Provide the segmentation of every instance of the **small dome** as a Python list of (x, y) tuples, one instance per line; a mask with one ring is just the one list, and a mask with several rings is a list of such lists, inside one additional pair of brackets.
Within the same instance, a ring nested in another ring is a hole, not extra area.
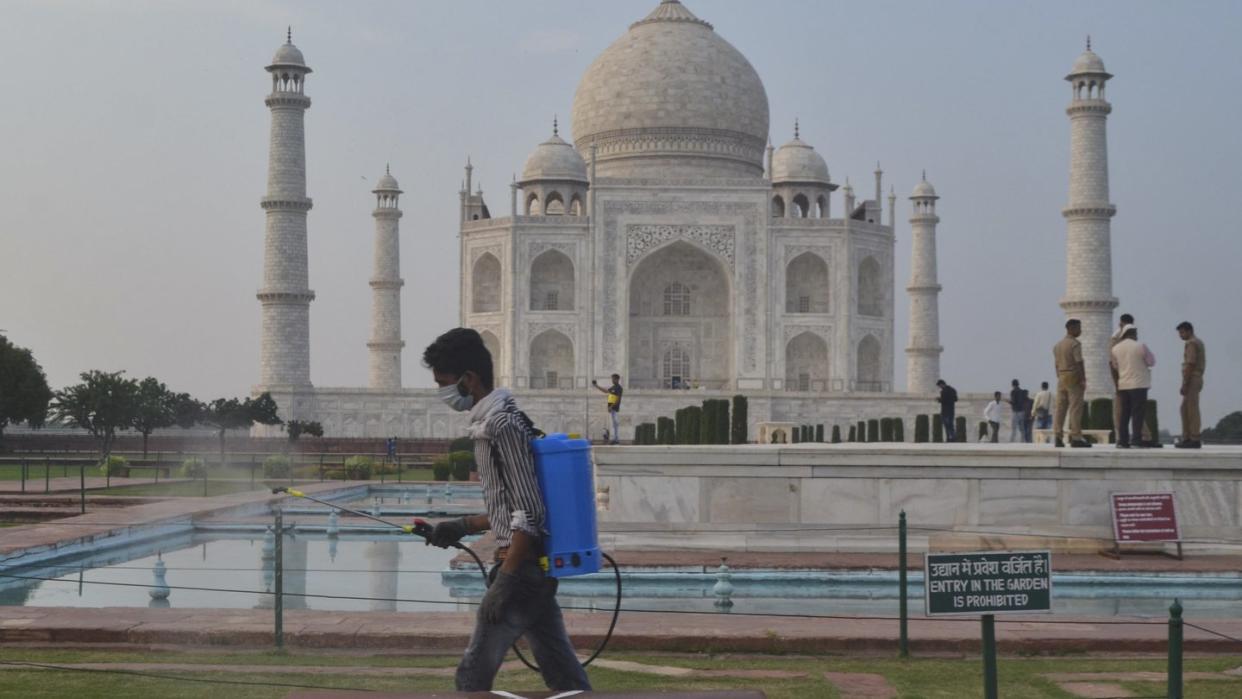
[(397, 181), (386, 168), (385, 174), (380, 177), (373, 192), (377, 193), (382, 192), (401, 192)]
[(771, 176), (773, 183), (790, 182), (809, 182), (831, 184), (828, 168), (824, 159), (812, 147), (795, 136), (794, 139), (780, 147), (773, 155)]
[(910, 198), (938, 198), (938, 197), (932, 185), (924, 179), (917, 184), (912, 193)]
[(298, 66), (305, 67), (305, 62), (302, 52), (295, 46), (291, 43), (287, 43), (279, 47), (272, 60), (272, 65), (279, 65)]
[(574, 147), (559, 137), (555, 129), (552, 137), (537, 146), (525, 162), (519, 184), (540, 180), (551, 180), (588, 182), (586, 162)]
[(1106, 73), (1105, 67), (1101, 58), (1092, 51), (1088, 49), (1078, 57), (1073, 66), (1070, 74), (1095, 73)]

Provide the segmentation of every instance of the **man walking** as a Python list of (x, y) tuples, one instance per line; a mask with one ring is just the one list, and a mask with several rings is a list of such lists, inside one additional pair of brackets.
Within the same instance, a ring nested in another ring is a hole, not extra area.
[(1031, 442), (1031, 430), (1029, 410), (1030, 403), (1029, 392), (1021, 388), (1018, 378), (1011, 381), (1010, 402), (1012, 413), (1010, 443)]
[(952, 443), (956, 441), (955, 417), (955, 404), (958, 399), (956, 390), (942, 379), (935, 384), (941, 389), (937, 400), (940, 404), (940, 415), (946, 442)]
[(600, 387), (596, 381), (592, 379), (592, 386), (597, 390), (607, 395), (607, 408), (611, 421), (611, 439), (610, 444), (616, 445), (620, 443), (619, 424), (619, 412), (623, 390), (620, 382), (621, 376), (615, 373), (611, 375), (612, 385), (606, 389)]
[(994, 393), (994, 399), (986, 405), (983, 414), (984, 418), (987, 422), (990, 432), (990, 442), (994, 443), (998, 443), (1001, 414), (1002, 396), (1001, 392), (998, 391)]
[(1177, 326), (1179, 337), (1185, 342), (1182, 372), (1182, 383), (1180, 392), (1182, 396), (1181, 411), (1182, 435), (1175, 447), (1197, 449), (1201, 447), (1199, 398), (1202, 390), (1206, 363), (1204, 343), (1194, 333), (1194, 327), (1190, 322), (1184, 321)]
[(1048, 382), (1041, 382), (1041, 389), (1034, 397), (1032, 409), (1036, 428), (1043, 430), (1049, 429), (1052, 423), (1052, 413), (1054, 401)]
[(1067, 414), (1069, 420), (1070, 446), (1076, 448), (1088, 448), (1092, 445), (1082, 437), (1082, 422), (1086, 381), (1081, 344), (1077, 338), (1081, 335), (1081, 322), (1077, 319), (1068, 319), (1065, 325), (1067, 333), (1054, 347), (1053, 351), (1058, 385), (1054, 422), (1055, 444), (1058, 448), (1065, 446), (1063, 439)]
[(1137, 328), (1128, 324), (1122, 329), (1121, 338), (1112, 348), (1110, 365), (1117, 380), (1118, 394), (1121, 400), (1120, 420), (1117, 425), (1117, 449), (1127, 449), (1133, 446), (1145, 446), (1142, 436), (1147, 395), (1151, 385), (1151, 368), (1155, 363), (1155, 357), (1145, 345), (1139, 342)]
[(506, 653), (516, 640), (525, 635), (547, 686), (554, 690), (591, 690), (591, 686), (567, 636), (562, 614), (556, 600), (557, 580), (546, 575), (538, 560), (545, 555), (546, 509), (536, 477), (529, 441), (536, 435), (529, 419), (519, 410), (509, 390), (493, 387), (493, 362), (478, 331), (458, 327), (439, 336), (424, 352), (423, 364), (432, 370), (440, 399), (457, 412), (469, 411), (468, 435), (473, 439), (475, 459), (478, 464), (486, 513), (438, 522), (426, 543), (446, 548), (470, 534), (493, 530), (497, 547), (491, 582), (479, 605), (475, 628), (456, 673), (456, 690), (466, 692), (489, 692)]

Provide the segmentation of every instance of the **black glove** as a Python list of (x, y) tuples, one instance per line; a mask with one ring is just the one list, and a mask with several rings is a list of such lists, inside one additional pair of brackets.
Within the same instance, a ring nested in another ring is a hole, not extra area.
[(527, 593), (521, 580), (515, 575), (498, 570), (494, 580), (488, 588), (480, 603), (479, 616), (482, 622), (493, 624), (500, 623), (503, 619), (504, 609), (517, 601)]
[(425, 542), (429, 545), (434, 545), (441, 548), (445, 548), (457, 544), (467, 533), (466, 519), (462, 517), (437, 523), (431, 533), (427, 537)]

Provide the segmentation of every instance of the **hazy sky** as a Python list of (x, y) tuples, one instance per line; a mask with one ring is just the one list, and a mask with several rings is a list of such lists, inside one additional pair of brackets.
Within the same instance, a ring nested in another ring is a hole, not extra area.
[[(263, 98), (271, 84), (264, 70), (289, 23), (310, 67), (307, 141), (312, 308), (312, 380), (323, 387), (366, 384), (373, 224), (371, 187), (387, 161), (403, 187), (402, 258), (406, 385), (431, 384), (417, 358), (428, 341), (457, 322), (457, 192), (468, 153), (493, 212), (508, 212), (508, 183), (559, 113), (564, 135), (577, 82), (592, 59), (658, 1), (279, 2), (256, 0), (5, 0), (0, 12), (0, 325), (13, 342), (32, 349), (56, 388), (92, 367), (152, 376), (204, 398), (245, 394), (257, 380), (260, 282), (269, 117)], [(1242, 2), (867, 2), (687, 0), (687, 5), (748, 57), (766, 84), (776, 145), (790, 139), (795, 116), (838, 182), (848, 177), (868, 196), (877, 159), (899, 195), (896, 384), (904, 387), (910, 192), (924, 167), (938, 193), (943, 375), (960, 390), (985, 391), (1052, 378), (1050, 346), (1062, 335), (1065, 225), (1059, 212), (1067, 199), (1069, 86), (1063, 80), (1088, 35), (1114, 77), (1109, 87), (1115, 291), (1159, 359), (1153, 396), (1161, 401), (1162, 424), (1175, 432), (1180, 346), (1173, 325), (1191, 318), (1209, 347), (1205, 422), (1242, 407), (1241, 218), (1234, 206), (1242, 192), (1242, 43)]]

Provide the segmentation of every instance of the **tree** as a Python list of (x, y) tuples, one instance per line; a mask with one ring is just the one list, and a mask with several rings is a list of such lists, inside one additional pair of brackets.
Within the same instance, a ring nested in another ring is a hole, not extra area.
[(323, 429), (321, 423), (314, 421), (289, 420), (285, 425), (285, 430), (288, 437), (288, 448), (291, 450), (298, 438), (304, 434), (316, 437), (323, 437)]
[(123, 371), (109, 373), (97, 370), (80, 373), (82, 383), (64, 388), (55, 394), (52, 404), (52, 410), (56, 419), (71, 426), (87, 430), (99, 442), (101, 463), (106, 461), (115, 442), (117, 431), (132, 426), (136, 416), (139, 387), (137, 381), (122, 377)]
[(17, 347), (0, 334), (0, 441), (3, 437), (3, 431), (8, 425), (25, 423), (34, 428), (41, 427), (44, 423), (53, 394), (47, 383), (46, 376), (29, 349)]
[(256, 423), (266, 425), (275, 425), (284, 422), (277, 416), (277, 407), (269, 393), (265, 392), (258, 397), (241, 400), (234, 398), (219, 398), (201, 407), (198, 422), (213, 428), (217, 433), (220, 451), (220, 464), (223, 468), (225, 461), (225, 435), (229, 429), (248, 429)]
[(163, 383), (152, 377), (148, 377), (139, 382), (136, 396), (135, 413), (132, 427), (143, 435), (143, 459), (147, 457), (149, 436), (154, 430), (169, 427), (178, 424), (178, 409), (181, 401), (188, 398), (188, 394), (173, 394)]
[(1235, 411), (1225, 416), (1219, 420), (1215, 427), (1203, 430), (1202, 439), (1207, 442), (1230, 443), (1242, 442), (1242, 411)]

